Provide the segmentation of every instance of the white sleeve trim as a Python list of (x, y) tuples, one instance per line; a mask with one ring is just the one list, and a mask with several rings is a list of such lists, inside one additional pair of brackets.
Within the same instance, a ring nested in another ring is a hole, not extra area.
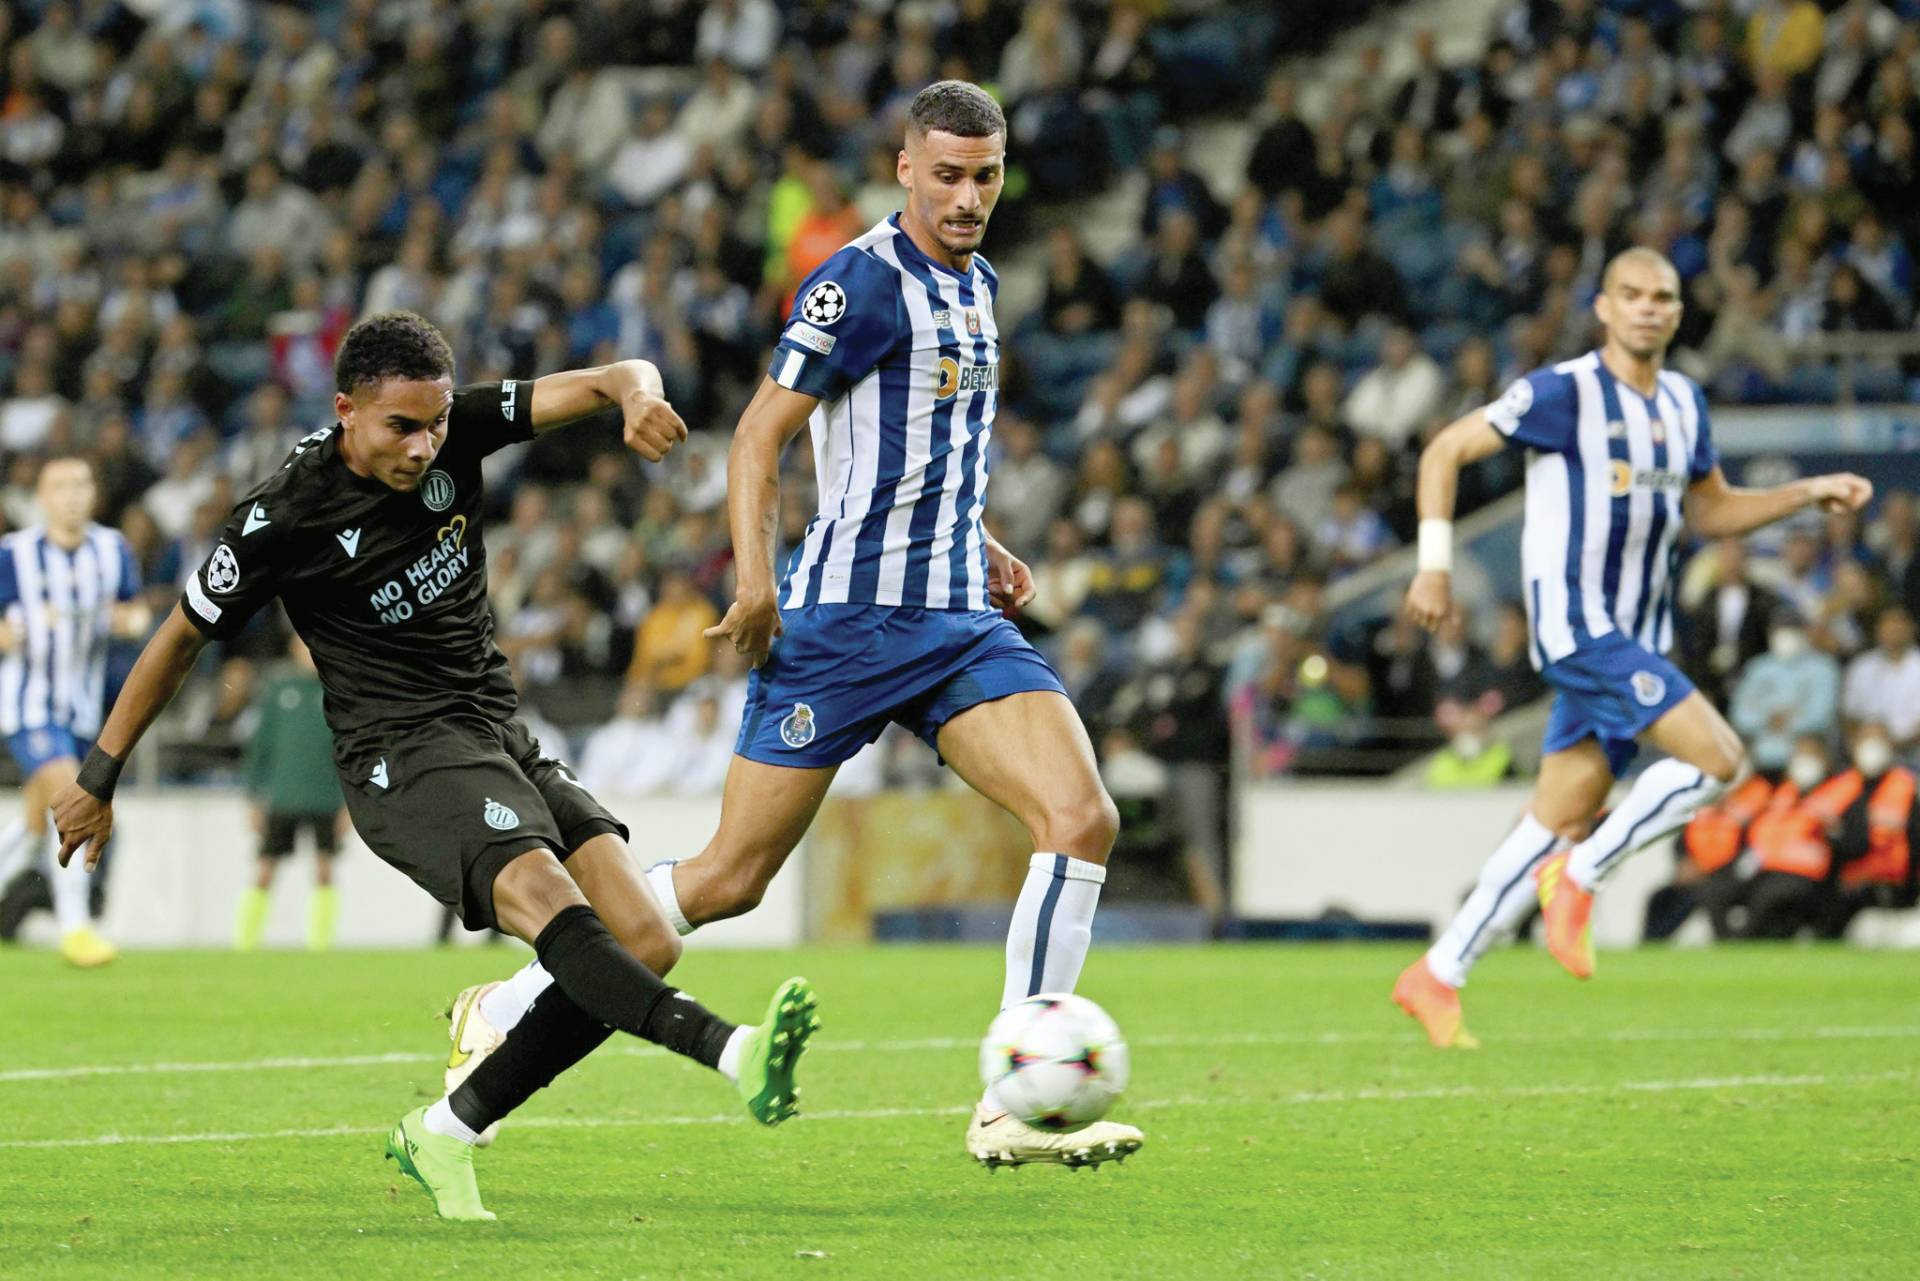
[(778, 384), (789, 390), (794, 389), (805, 366), (805, 357), (802, 352), (790, 350), (786, 354), (786, 358), (775, 379)]

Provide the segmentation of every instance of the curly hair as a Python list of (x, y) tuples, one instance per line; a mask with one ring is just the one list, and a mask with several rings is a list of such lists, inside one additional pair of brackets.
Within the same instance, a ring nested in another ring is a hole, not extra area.
[(929, 85), (914, 97), (909, 107), (907, 121), (910, 132), (920, 137), (938, 131), (965, 138), (987, 137), (997, 133), (1005, 137), (1007, 130), (1006, 120), (1000, 106), (992, 96), (975, 84), (957, 80), (942, 80)]
[(454, 375), (455, 362), (452, 350), (441, 332), (427, 320), (413, 312), (397, 311), (374, 315), (352, 326), (343, 340), (335, 360), (336, 388), (351, 397), (390, 378), (430, 381)]

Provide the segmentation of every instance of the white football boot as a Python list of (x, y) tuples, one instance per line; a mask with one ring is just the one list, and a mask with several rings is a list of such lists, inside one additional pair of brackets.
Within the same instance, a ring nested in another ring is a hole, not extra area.
[[(492, 982), (466, 988), (455, 997), (445, 1015), (450, 1020), (449, 1031), (451, 1047), (444, 1077), (446, 1093), (450, 1094), (470, 1076), (487, 1057), (503, 1043), (505, 1036), (488, 1023), (480, 1008), (481, 1000), (501, 983)], [(488, 1147), (497, 1136), (499, 1125), (498, 1120), (485, 1128), (476, 1140), (476, 1147)]]
[(1110, 1160), (1119, 1162), (1141, 1149), (1145, 1139), (1140, 1129), (1109, 1121), (1098, 1121), (1070, 1133), (1053, 1133), (1030, 1126), (1002, 1110), (992, 1109), (984, 1101), (977, 1104), (965, 1135), (969, 1154), (989, 1170), (1032, 1163), (1054, 1163), (1074, 1168), (1093, 1167)]

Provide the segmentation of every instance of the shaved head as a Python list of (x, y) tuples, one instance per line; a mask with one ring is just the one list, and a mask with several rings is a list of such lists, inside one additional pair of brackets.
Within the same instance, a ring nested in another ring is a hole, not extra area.
[(1605, 293), (1612, 289), (1618, 270), (1630, 263), (1664, 272), (1669, 275), (1676, 294), (1680, 283), (1676, 267), (1666, 256), (1653, 249), (1642, 246), (1636, 246), (1622, 251), (1609, 260), (1603, 272), (1600, 292)]

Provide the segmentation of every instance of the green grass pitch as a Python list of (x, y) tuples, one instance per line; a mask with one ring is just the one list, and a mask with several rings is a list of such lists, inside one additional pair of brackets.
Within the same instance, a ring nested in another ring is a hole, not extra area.
[(1487, 1044), (1477, 1053), (1431, 1051), (1386, 996), (1411, 948), (1225, 946), (1095, 952), (1080, 987), (1114, 1014), (1133, 1042), (1134, 1085), (1114, 1115), (1144, 1127), (1149, 1146), (1123, 1167), (1089, 1173), (1039, 1167), (990, 1175), (964, 1158), (960, 1127), (976, 1088), (974, 1047), (1001, 983), (994, 949), (827, 950), (691, 955), (675, 978), (723, 1013), (750, 1017), (779, 978), (803, 972), (817, 983), (828, 1025), (805, 1064), (805, 1114), (774, 1132), (749, 1124), (721, 1079), (622, 1037), (536, 1099), (479, 1158), (480, 1185), (499, 1223), (447, 1225), (381, 1155), (384, 1129), (437, 1090), (447, 1026), (433, 1016), (459, 986), (510, 972), (521, 954), (507, 951), (325, 955), (130, 954), (104, 972), (72, 973), (46, 952), (0, 953), (0, 1276), (616, 1277), (1914, 1277), (1920, 1266), (1920, 956), (1801, 947), (1603, 954), (1597, 979), (1582, 986), (1527, 948), (1490, 957), (1467, 993), (1469, 1024)]

